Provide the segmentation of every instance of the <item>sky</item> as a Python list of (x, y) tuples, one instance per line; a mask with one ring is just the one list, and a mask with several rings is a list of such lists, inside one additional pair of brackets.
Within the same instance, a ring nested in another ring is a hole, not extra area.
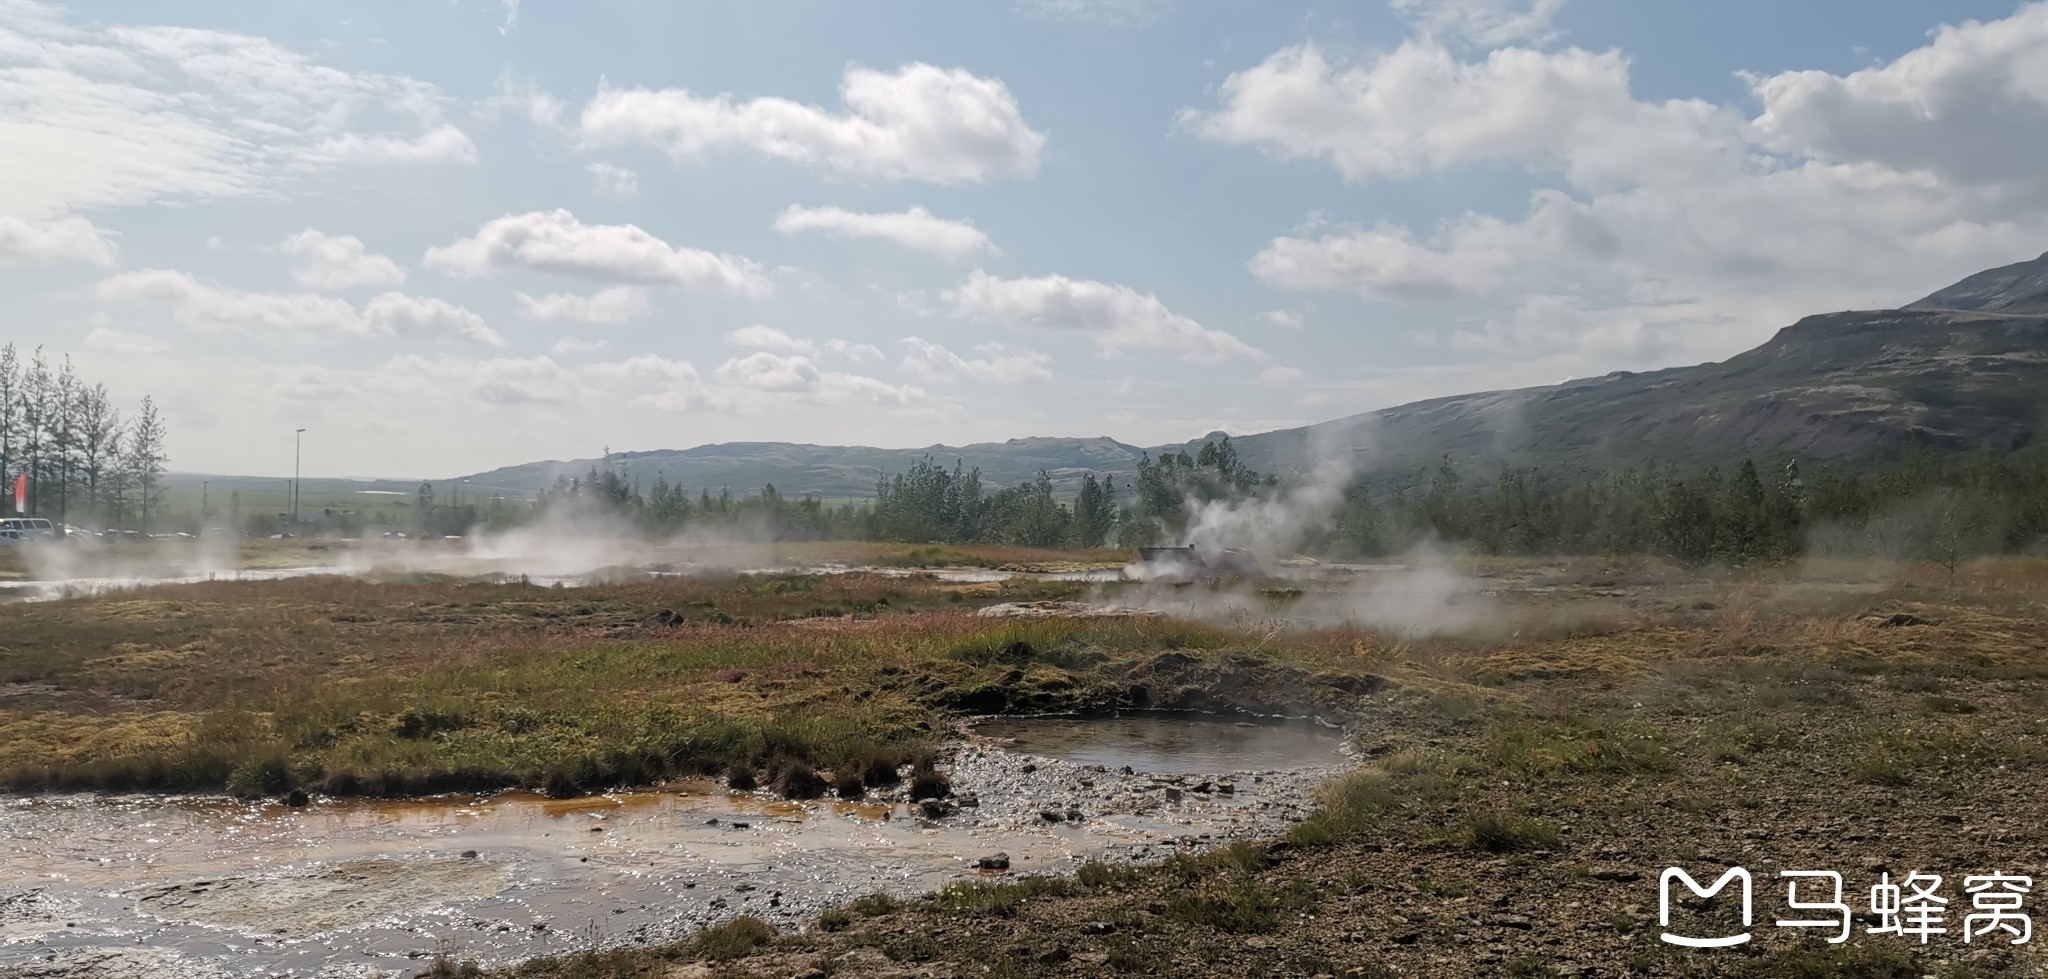
[(163, 410), (174, 470), (289, 473), (295, 429), (303, 428), (306, 476), (453, 476), (526, 461), (740, 440), (921, 447), (1042, 435), (1111, 437), (1143, 445), (1301, 424), (1441, 396), (1726, 358), (1809, 313), (1900, 305), (1972, 272), (2048, 251), (2048, 2), (1920, 0), (1650, 4), (1620, 0), (851, 0), (733, 4), (674, 0), (188, 0), (182, 3), (0, 1), (0, 342), (43, 348), (130, 405), (149, 394)]

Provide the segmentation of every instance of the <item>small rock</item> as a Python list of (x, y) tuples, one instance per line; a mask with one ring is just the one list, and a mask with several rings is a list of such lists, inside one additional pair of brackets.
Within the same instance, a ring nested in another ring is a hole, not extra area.
[(1040, 813), (1040, 818), (1049, 823), (1057, 823), (1063, 820), (1062, 814), (1054, 811), (1047, 810)]
[(1025, 774), (1035, 773), (1037, 770), (1037, 765), (1034, 763), (1027, 763), (1022, 765), (1020, 771)]
[(976, 869), (1001, 871), (1010, 869), (1011, 861), (1009, 855), (1003, 852), (1000, 852), (978, 858), (975, 864)]
[(1090, 921), (1081, 926), (1082, 934), (1096, 936), (1103, 936), (1112, 934), (1117, 931), (1117, 927), (1114, 923), (1106, 921)]
[(478, 856), (478, 851), (474, 850), (464, 850), (460, 856), (464, 859), (476, 859)]
[(1234, 795), (1234, 783), (1227, 781), (1217, 782), (1215, 789), (1216, 793), (1220, 795)]
[(1178, 802), (1182, 800), (1183, 796), (1182, 790), (1175, 787), (1169, 786), (1164, 789), (1164, 798), (1169, 802)]
[(1072, 957), (1071, 952), (1063, 947), (1056, 947), (1038, 955), (1037, 959), (1041, 964), (1054, 965), (1066, 962)]
[(1077, 809), (1069, 809), (1065, 814), (1066, 821), (1071, 822), (1080, 822), (1085, 818), (1083, 813)]
[(285, 797), (284, 802), (288, 807), (297, 808), (306, 807), (310, 801), (308, 794), (302, 789), (292, 789)]
[(730, 824), (731, 828), (738, 829), (747, 829), (751, 828), (751, 824), (747, 822), (741, 822), (735, 821)]

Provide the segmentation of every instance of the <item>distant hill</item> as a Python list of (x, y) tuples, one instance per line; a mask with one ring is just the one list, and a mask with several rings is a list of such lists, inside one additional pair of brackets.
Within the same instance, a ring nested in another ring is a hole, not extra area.
[[(1670, 462), (1686, 465), (1780, 454), (1850, 463), (1892, 456), (1910, 438), (1955, 451), (1978, 445), (2009, 452), (2030, 445), (2048, 418), (2048, 254), (2035, 260), (1978, 273), (1902, 309), (1821, 314), (1783, 328), (1768, 342), (1722, 362), (1639, 373), (1623, 372), (1550, 386), (1438, 398), (1303, 427), (1232, 438), (1243, 460), (1264, 471), (1303, 471), (1330, 454), (1349, 455), (1359, 472), (1387, 486), (1424, 483), (1446, 453), (1469, 478), (1483, 479), (1502, 466), (1543, 466), (1565, 477), (1617, 465)], [(1130, 474), (1141, 454), (1176, 450), (1183, 446), (1142, 448), (1106, 438), (1017, 438), (1007, 442), (900, 449), (768, 443), (735, 443), (615, 455), (643, 485), (659, 474), (696, 490), (726, 485), (743, 494), (772, 482), (785, 495), (869, 497), (878, 474), (899, 472), (926, 454), (948, 466), (958, 459), (996, 487), (1027, 480), (1045, 468), (1061, 490), (1071, 491), (1085, 472)], [(592, 459), (524, 464), (465, 477), (467, 483), (539, 489), (561, 474), (583, 475)]]
[[(815, 495), (832, 499), (872, 497), (878, 476), (898, 474), (926, 455), (949, 468), (957, 461), (971, 469), (980, 467), (985, 484), (997, 488), (1032, 479), (1043, 468), (1062, 492), (1075, 491), (1085, 473), (1131, 472), (1144, 450), (1109, 438), (1055, 438), (1039, 437), (953, 447), (944, 445), (896, 449), (859, 446), (827, 446), (773, 442), (722, 443), (686, 449), (614, 453), (611, 459), (644, 487), (659, 476), (672, 483), (680, 481), (693, 494), (730, 487), (735, 494), (751, 494), (772, 483), (785, 496)], [(537, 489), (551, 485), (559, 476), (584, 477), (598, 460), (580, 459), (529, 463), (462, 477), (464, 483)]]

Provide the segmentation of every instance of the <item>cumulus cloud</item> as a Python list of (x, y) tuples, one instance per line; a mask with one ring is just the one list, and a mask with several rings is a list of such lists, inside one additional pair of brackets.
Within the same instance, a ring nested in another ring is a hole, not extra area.
[[(1655, 331), (1657, 311), (1638, 308), (1588, 310), (1567, 297), (1548, 295), (1530, 296), (1506, 318), (1489, 320), (1480, 331), (1458, 330), (1453, 332), (1448, 343), (1452, 349), (1501, 357), (1526, 358), (1568, 353), (1580, 355), (1592, 362), (1641, 361), (1663, 352), (1669, 342)], [(1662, 311), (1666, 320), (1683, 323), (1696, 322), (1702, 310), (1681, 307)]]
[(1135, 349), (1167, 349), (1189, 360), (1215, 361), (1238, 357), (1263, 360), (1264, 354), (1227, 332), (1210, 329), (1171, 310), (1153, 294), (1140, 293), (1127, 286), (1055, 276), (1003, 280), (976, 269), (961, 286), (943, 295), (955, 316), (1003, 324), (1017, 329), (1046, 329), (1086, 334), (1105, 354)]
[(848, 404), (861, 403), (887, 407), (906, 407), (925, 400), (927, 394), (918, 387), (893, 385), (872, 377), (818, 369), (809, 358), (760, 351), (725, 361), (712, 375), (727, 390), (710, 392), (710, 401), (742, 411), (761, 411), (780, 403), (803, 401), (827, 404)]
[(1456, 299), (1487, 294), (1506, 286), (1517, 272), (1523, 279), (1537, 277), (1561, 261), (1610, 259), (1619, 251), (1619, 240), (1594, 212), (1560, 192), (1542, 190), (1534, 196), (1531, 216), (1518, 223), (1470, 213), (1447, 224), (1428, 240), (1420, 240), (1405, 226), (1382, 224), (1369, 229), (1347, 229), (1311, 238), (1281, 236), (1252, 258), (1249, 267), (1263, 281), (1282, 288), (1350, 291), (1367, 298), (1414, 302)]
[(1773, 150), (1826, 161), (1875, 163), (1899, 170), (1927, 170), (1967, 186), (2016, 182), (2040, 187), (2041, 161), (2048, 152), (2048, 3), (2032, 3), (2001, 20), (1941, 26), (1926, 45), (1884, 64), (1840, 76), (1823, 71), (1789, 71), (1777, 75), (1745, 75), (1763, 112), (1753, 121), (1763, 144)]
[(368, 252), (364, 243), (354, 236), (333, 236), (308, 228), (285, 239), (279, 248), (283, 254), (302, 259), (292, 274), (296, 281), (309, 288), (331, 291), (357, 287), (387, 287), (402, 283), (406, 277), (406, 271), (389, 257)]
[(997, 252), (989, 237), (969, 223), (938, 218), (922, 207), (913, 206), (904, 212), (882, 213), (857, 213), (837, 207), (808, 208), (792, 205), (777, 218), (774, 228), (786, 235), (807, 231), (820, 231), (846, 237), (880, 238), (908, 248), (958, 260), (979, 252)]
[[(1478, 164), (1518, 166), (1562, 184), (1533, 191), (1524, 217), (1464, 214), (1435, 226), (1311, 227), (1274, 239), (1249, 262), (1254, 274), (1280, 288), (1348, 291), (1373, 299), (1415, 302), (1573, 294), (1591, 319), (1577, 320), (1541, 302), (1463, 332), (1462, 350), (1652, 350), (1671, 329), (1722, 330), (1729, 324), (1701, 311), (1721, 307), (1774, 318), (1815, 309), (1892, 305), (1968, 272), (2039, 253), (2048, 233), (2048, 179), (2034, 162), (2048, 146), (2048, 4), (2035, 3), (2004, 19), (1941, 28), (1923, 48), (1846, 76), (1808, 70), (1746, 77), (1760, 114), (1696, 100), (1639, 101), (1631, 91), (1627, 60), (1618, 52), (1498, 50), (1465, 62), (1432, 40), (1416, 40), (1350, 67), (1334, 66), (1311, 45), (1288, 48), (1228, 78), (1215, 111), (1183, 113), (1183, 124), (1204, 138), (1256, 147), (1280, 159), (1322, 161), (1350, 181), (1391, 180)], [(1672, 309), (1701, 313), (1689, 326), (1669, 319)]]
[(32, 218), (28, 216), (0, 214), (0, 262), (46, 265), (62, 263), (79, 263), (106, 266), (114, 264), (118, 253), (110, 233), (83, 218), (72, 216)]
[(826, 340), (825, 349), (855, 363), (865, 363), (883, 360), (884, 355), (880, 348), (870, 344), (855, 342), (837, 338)]
[(615, 286), (587, 295), (559, 293), (536, 297), (520, 292), (514, 294), (524, 317), (545, 321), (566, 321), (599, 324), (618, 324), (645, 317), (653, 311), (647, 289), (636, 286)]
[(1030, 381), (1051, 381), (1054, 377), (1049, 368), (1052, 359), (1043, 353), (1007, 347), (998, 343), (979, 344), (974, 349), (981, 357), (966, 358), (940, 345), (915, 337), (906, 337), (901, 342), (908, 348), (900, 367), (905, 372), (929, 383), (959, 383), (968, 381), (999, 384), (1012, 384)]
[(634, 170), (606, 162), (596, 161), (586, 166), (586, 171), (592, 175), (597, 192), (602, 196), (617, 200), (627, 200), (637, 196), (639, 189), (638, 174)]
[(1037, 168), (1045, 138), (1026, 123), (1016, 100), (1001, 80), (978, 77), (966, 71), (913, 63), (889, 73), (849, 65), (840, 90), (847, 110), (840, 113), (774, 96), (737, 101), (726, 95), (702, 96), (680, 89), (602, 89), (583, 109), (580, 126), (585, 141), (598, 146), (640, 144), (657, 147), (679, 160), (721, 151), (747, 151), (858, 176), (949, 183), (980, 181), (1002, 175), (1030, 176)]
[(1496, 50), (1477, 62), (1462, 62), (1440, 43), (1413, 39), (1365, 64), (1339, 69), (1313, 43), (1282, 49), (1255, 67), (1231, 75), (1221, 86), (1222, 106), (1213, 112), (1182, 111), (1181, 123), (1205, 139), (1260, 148), (1277, 159), (1326, 161), (1350, 182), (1407, 177), (1472, 163), (1509, 162), (1546, 170), (1561, 169), (1582, 186), (1635, 182), (1654, 175), (1666, 180), (1689, 174), (1735, 171), (1744, 163), (1743, 120), (1734, 111), (1696, 100), (1639, 103), (1630, 93), (1627, 60), (1618, 52), (1595, 53), (1574, 48), (1552, 54), (1525, 48)]
[(755, 261), (687, 247), (677, 248), (635, 225), (584, 225), (566, 209), (500, 217), (484, 224), (475, 236), (428, 250), (424, 260), (429, 266), (461, 278), (487, 278), (504, 269), (516, 267), (603, 280), (645, 284), (674, 284), (700, 291), (758, 297), (772, 292), (772, 281)]
[(475, 145), (443, 117), (447, 98), (434, 86), (410, 77), (336, 69), (267, 39), (223, 31), (127, 24), (77, 26), (60, 7), (35, 0), (7, 0), (0, 37), (8, 67), (0, 70), (0, 173), (0, 213), (52, 213), (153, 201), (243, 197), (287, 188), (334, 167), (366, 162), (437, 163), (474, 160)]
[(795, 338), (784, 332), (768, 326), (756, 324), (733, 330), (726, 335), (726, 341), (732, 345), (782, 354), (795, 354), (808, 355), (815, 352), (816, 346), (811, 341)]
[(1556, 36), (1552, 21), (1565, 0), (1389, 0), (1392, 9), (1416, 30), (1430, 36), (1463, 41), (1482, 46), (1497, 46), (1523, 41), (1541, 42)]
[(446, 336), (493, 346), (502, 345), (503, 339), (472, 311), (439, 300), (388, 292), (375, 297), (360, 311), (344, 300), (311, 293), (284, 294), (239, 291), (204, 283), (183, 272), (147, 268), (115, 276), (100, 283), (96, 293), (103, 300), (153, 305), (167, 310), (176, 320), (199, 328), (234, 329), (259, 335), (367, 337), (382, 336)]

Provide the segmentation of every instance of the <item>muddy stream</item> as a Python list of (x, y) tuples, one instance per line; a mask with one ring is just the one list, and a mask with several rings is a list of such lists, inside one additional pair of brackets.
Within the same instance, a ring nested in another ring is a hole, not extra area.
[(599, 946), (665, 941), (745, 913), (788, 929), (803, 927), (821, 910), (876, 891), (906, 898), (988, 874), (976, 861), (1002, 852), (1014, 874), (1071, 872), (1087, 859), (1144, 860), (1236, 839), (1276, 836), (1308, 812), (1313, 787), (1347, 761), (1335, 732), (1181, 717), (1106, 720), (998, 719), (975, 726), (947, 763), (956, 795), (936, 813), (877, 791), (867, 802), (786, 802), (703, 782), (565, 801), (518, 793), (405, 801), (315, 800), (303, 809), (205, 797), (67, 795), (0, 799), (0, 975), (68, 977), (411, 976), (441, 953), (494, 965)]

